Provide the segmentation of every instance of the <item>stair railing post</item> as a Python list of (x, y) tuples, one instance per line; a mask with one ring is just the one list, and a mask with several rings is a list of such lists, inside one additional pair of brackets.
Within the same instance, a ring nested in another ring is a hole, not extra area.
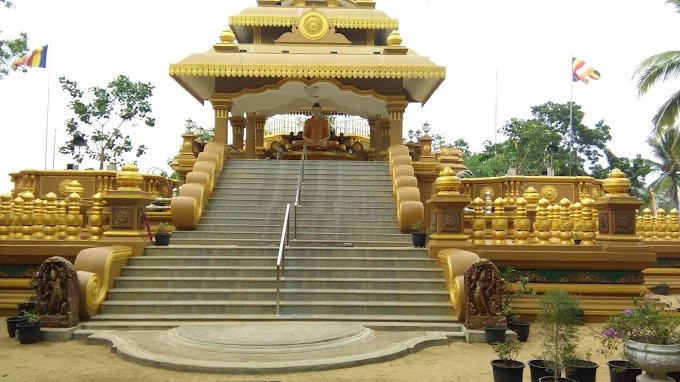
[(280, 269), (277, 265), (276, 289), (276, 317), (280, 317)]

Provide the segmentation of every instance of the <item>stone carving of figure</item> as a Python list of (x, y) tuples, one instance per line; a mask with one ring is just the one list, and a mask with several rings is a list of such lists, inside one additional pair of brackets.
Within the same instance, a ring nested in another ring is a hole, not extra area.
[(323, 118), (320, 105), (317, 102), (312, 109), (312, 117), (305, 121), (302, 136), (302, 140), (297, 140), (293, 142), (293, 150), (302, 150), (305, 145), (308, 149), (317, 150), (339, 150), (340, 145), (339, 142), (329, 140), (330, 136), (330, 126), (328, 121)]
[(78, 322), (78, 308), (79, 286), (76, 272), (72, 264), (66, 259), (59, 257), (52, 257), (44, 262), (39, 269), (37, 280), (38, 280), (36, 297), (36, 311), (45, 327), (74, 327)]
[(493, 263), (486, 259), (481, 259), (465, 270), (465, 299), (466, 308), (465, 326), (469, 329), (475, 330), (480, 329), (487, 325), (491, 325), (495, 326), (504, 323), (505, 319), (501, 316), (503, 285), (501, 278), (500, 273)]

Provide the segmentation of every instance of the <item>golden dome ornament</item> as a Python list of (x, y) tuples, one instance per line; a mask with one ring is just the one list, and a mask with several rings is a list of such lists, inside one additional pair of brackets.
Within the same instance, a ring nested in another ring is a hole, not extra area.
[(226, 28), (220, 35), (220, 41), (223, 43), (232, 44), (235, 42), (236, 38), (235, 34), (233, 32), (230, 28)]
[(138, 167), (133, 163), (128, 163), (123, 167), (121, 171), (116, 174), (116, 182), (118, 190), (125, 190), (140, 191), (144, 183), (144, 179), (142, 175), (138, 172)]
[(631, 185), (631, 181), (627, 177), (620, 169), (616, 168), (609, 173), (607, 179), (604, 180), (602, 187), (606, 193), (610, 196), (622, 196), (626, 194)]
[(402, 44), (403, 40), (398, 30), (393, 30), (387, 38), (386, 41), (388, 46), (399, 46)]
[(440, 173), (438, 178), (436, 179), (435, 184), (437, 190), (437, 194), (459, 194), (459, 190), (462, 183), (460, 179), (456, 176), (454, 171), (450, 167), (446, 167)]

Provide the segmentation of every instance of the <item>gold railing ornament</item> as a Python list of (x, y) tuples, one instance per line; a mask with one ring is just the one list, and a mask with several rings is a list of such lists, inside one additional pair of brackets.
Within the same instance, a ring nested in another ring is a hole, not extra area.
[(57, 239), (66, 239), (66, 230), (67, 224), (66, 226), (67, 216), (67, 204), (66, 200), (60, 200), (57, 205)]
[(670, 211), (669, 215), (670, 221), (669, 229), (671, 237), (673, 241), (679, 241), (680, 239), (680, 226), (679, 215), (678, 210), (674, 208)]
[(516, 212), (514, 222), (514, 243), (520, 245), (525, 244), (529, 244), (528, 239), (530, 235), (531, 223), (527, 215), (527, 200), (522, 197), (520, 197), (515, 200), (516, 208)]
[(570, 209), (572, 202), (568, 199), (564, 198), (559, 202), (560, 214), (560, 245), (569, 245), (573, 244), (573, 233), (574, 223), (571, 218), (571, 213)]
[(435, 186), (437, 190), (437, 194), (442, 195), (456, 195), (460, 194), (459, 190), (461, 186), (461, 180), (456, 176), (454, 171), (451, 168), (447, 167), (440, 172), (439, 177), (435, 181)]
[(104, 230), (102, 225), (103, 221), (103, 199), (101, 193), (98, 193), (92, 196), (93, 202), (89, 219), (90, 226), (89, 231), (90, 236), (89, 240), (94, 241), (101, 240)]
[(44, 239), (44, 234), (42, 231), (43, 227), (42, 222), (44, 207), (44, 201), (38, 198), (34, 200), (33, 220), (34, 224), (33, 231), (33, 239), (40, 240)]
[(80, 214), (80, 206), (81, 198), (78, 194), (74, 192), (68, 196), (68, 212), (66, 218), (66, 240), (72, 241), (75, 240), (79, 240), (82, 227), (82, 217)]
[(23, 210), (21, 214), (21, 226), (20, 228), (21, 236), (20, 236), (22, 240), (29, 240), (33, 239), (34, 225), (34, 196), (31, 192), (26, 191), (20, 194), (20, 196), (23, 200)]
[(20, 197), (15, 198), (13, 203), (12, 224), (12, 239), (21, 239), (22, 235), (21, 228), (21, 221), (23, 213), (23, 208), (24, 200)]
[(621, 196), (626, 194), (631, 185), (631, 181), (627, 177), (620, 169), (616, 168), (608, 174), (608, 178), (604, 180), (602, 187), (606, 193), (610, 196)]
[(581, 245), (590, 246), (595, 245), (594, 240), (596, 236), (596, 222), (593, 218), (593, 205), (594, 201), (590, 198), (586, 198), (582, 200), (581, 219)]
[(502, 198), (497, 198), (494, 202), (494, 219), (492, 220), (493, 238), (493, 244), (507, 244), (506, 240), (508, 235), (508, 220), (506, 217), (505, 212), (506, 200)]
[(486, 233), (486, 221), (484, 218), (484, 201), (478, 197), (473, 200), (471, 204), (474, 209), (474, 217), (472, 223), (471, 241), (473, 245), (483, 245), (487, 242), (485, 241)]
[(138, 167), (133, 163), (128, 163), (123, 167), (121, 171), (117, 173), (116, 178), (117, 190), (141, 191), (144, 183), (144, 179), (142, 175), (138, 171)]
[(536, 218), (534, 224), (534, 232), (537, 239), (539, 245), (546, 245), (550, 244), (551, 234), (550, 230), (552, 225), (549, 214), (550, 208), (549, 202), (546, 198), (541, 198), (538, 202), (538, 206), (536, 209)]
[(582, 231), (582, 221), (581, 217), (582, 213), (582, 205), (579, 201), (570, 206), (571, 219), (573, 223), (573, 227), (574, 239), (581, 239)]
[(657, 216), (656, 231), (657, 240), (670, 240), (671, 238), (668, 232), (667, 227), (667, 223), (666, 214), (664, 209), (660, 208), (657, 212)]
[(560, 205), (551, 205), (548, 210), (549, 212), (549, 217), (551, 224), (550, 232), (551, 234), (550, 242), (554, 244), (559, 244), (561, 241), (560, 235), (561, 231), (560, 210)]
[(0, 197), (0, 240), (6, 240), (11, 239), (13, 219), (12, 206), (12, 194), (8, 193), (3, 193)]
[(643, 227), (642, 231), (643, 235), (642, 239), (645, 241), (651, 241), (653, 236), (653, 232), (652, 211), (648, 208), (644, 208), (642, 218), (643, 223)]
[(658, 227), (658, 221), (657, 216), (652, 215), (650, 219), (650, 240), (655, 241), (658, 239), (657, 231)]
[(534, 208), (536, 207), (541, 197), (537, 190), (532, 186), (528, 186), (525, 190), (522, 196), (527, 202), (527, 209)]
[(58, 209), (57, 194), (50, 192), (45, 197), (45, 207), (42, 216), (42, 230), (45, 240), (56, 240), (58, 231), (58, 214), (57, 207)]

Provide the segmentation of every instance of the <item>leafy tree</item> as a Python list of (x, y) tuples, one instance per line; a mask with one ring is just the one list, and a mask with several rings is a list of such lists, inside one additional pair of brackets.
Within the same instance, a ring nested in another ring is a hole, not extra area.
[[(28, 49), (28, 38), (26, 33), (21, 33), (18, 38), (0, 39), (0, 79), (1, 79), (8, 74), (11, 62), (15, 59), (27, 53)], [(0, 0), (0, 5), (10, 9), (13, 5), (9, 0)]]
[(628, 178), (631, 182), (631, 186), (628, 192), (630, 195), (642, 200), (649, 204), (651, 196), (646, 188), (645, 179), (653, 170), (653, 162), (643, 158), (639, 154), (634, 158), (617, 157), (610, 149), (606, 148), (604, 151), (608, 163), (608, 167), (604, 167), (599, 164), (595, 164), (592, 168), (591, 176), (600, 179), (605, 179), (614, 168), (618, 168), (625, 173)]
[[(638, 67), (634, 75), (637, 79), (637, 85), (640, 96), (646, 94), (653, 85), (672, 79), (680, 77), (680, 51), (668, 51), (650, 57), (643, 61)], [(658, 110), (653, 117), (654, 131), (656, 135), (661, 135), (661, 128), (674, 126), (680, 115), (680, 90), (670, 96)], [(666, 0), (666, 3), (674, 6), (680, 14), (680, 0)]]
[[(121, 164), (123, 160), (123, 155), (134, 150), (137, 158), (143, 155), (147, 149), (145, 145), (140, 145), (134, 148), (130, 135), (123, 132), (123, 127), (127, 123), (134, 127), (140, 122), (151, 127), (155, 126), (155, 121), (151, 116), (152, 109), (150, 101), (154, 87), (151, 83), (133, 82), (126, 76), (120, 75), (104, 88), (96, 87), (90, 88), (87, 93), (81, 90), (76, 82), (60, 77), (59, 81), (62, 87), (71, 97), (69, 105), (75, 116), (66, 121), (66, 129), (70, 139), (59, 149), (60, 153), (70, 155), (79, 163), (84, 159), (84, 155), (99, 161), (99, 170), (103, 169), (104, 163)], [(80, 153), (78, 141), (86, 143), (85, 154)]]
[(653, 169), (660, 173), (659, 177), (649, 186), (659, 194), (669, 194), (674, 206), (673, 208), (678, 208), (678, 187), (680, 179), (680, 129), (677, 125), (663, 130), (660, 136), (649, 138), (647, 142), (650, 146), (655, 159), (652, 163)]

